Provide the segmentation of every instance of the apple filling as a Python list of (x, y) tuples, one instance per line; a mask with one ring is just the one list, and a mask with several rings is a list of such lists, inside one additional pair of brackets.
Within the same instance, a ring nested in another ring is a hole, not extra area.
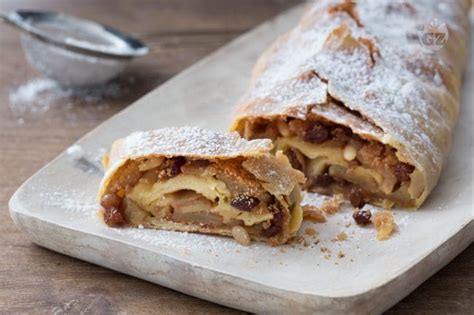
[[(156, 227), (172, 230), (177, 229), (213, 233), (232, 236), (242, 243), (247, 239), (265, 240), (274, 245), (284, 243), (297, 232), (302, 220), (302, 211), (299, 205), (301, 195), (297, 184), (289, 194), (279, 194), (274, 192), (265, 181), (260, 180), (261, 176), (258, 171), (258, 159), (242, 158), (208, 160), (179, 157), (170, 158), (153, 156), (136, 160), (129, 160), (116, 175), (101, 198), (101, 204), (104, 210), (104, 221), (111, 226), (129, 225), (134, 226)], [(287, 162), (286, 157), (281, 155)]]
[(361, 207), (367, 202), (389, 208), (395, 205), (406, 207), (413, 207), (417, 198), (421, 195), (423, 188), (421, 174), (414, 166), (399, 160), (396, 149), (371, 139), (366, 139), (352, 132), (350, 128), (330, 122), (319, 117), (313, 116), (306, 120), (284, 117), (269, 119), (260, 118), (252, 120), (247, 120), (240, 131), (243, 136), (248, 139), (269, 138), (274, 141), (276, 150), (281, 150), (287, 155), (293, 167), (303, 172), (306, 176), (305, 190), (326, 194), (340, 193), (346, 196), (354, 207)]

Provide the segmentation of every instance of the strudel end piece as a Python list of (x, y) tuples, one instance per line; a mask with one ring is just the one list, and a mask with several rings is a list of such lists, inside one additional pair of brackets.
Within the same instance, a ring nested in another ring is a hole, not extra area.
[[(356, 208), (367, 202), (386, 207), (418, 208), (435, 186), (447, 156), (458, 114), (461, 79), (467, 55), (466, 42), (468, 37), (469, 23), (468, 17), (470, 0), (449, 1), (449, 5), (442, 5), (437, 1), (400, 1), (384, 0), (370, 1), (320, 0), (311, 4), (296, 27), (282, 36), (263, 53), (255, 67), (250, 89), (239, 105), (232, 128), (247, 139), (268, 138), (275, 142), (275, 148), (285, 153), (294, 167), (304, 172), (307, 178), (306, 189), (327, 194), (343, 193)], [(429, 23), (434, 21), (445, 22), (449, 27), (444, 27)], [(425, 40), (436, 37), (437, 42)]]
[(110, 226), (143, 226), (149, 228), (218, 234), (233, 237), (241, 243), (248, 243), (250, 239), (268, 242), (272, 245), (284, 244), (299, 230), (302, 219), (300, 184), (305, 181), (302, 173), (292, 168), (286, 156), (278, 152), (275, 157), (269, 153), (273, 144), (268, 140), (245, 140), (236, 133), (217, 133), (194, 127), (160, 129), (147, 132), (137, 132), (114, 143), (109, 158), (105, 160), (106, 172), (100, 187), (99, 198), (102, 207), (101, 212), (106, 223)]

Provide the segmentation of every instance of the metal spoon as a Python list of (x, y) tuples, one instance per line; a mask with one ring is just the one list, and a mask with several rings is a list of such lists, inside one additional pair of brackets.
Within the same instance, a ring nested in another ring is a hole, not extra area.
[(3, 20), (23, 31), (22, 38), (22, 45), (27, 59), (31, 66), (47, 77), (56, 80), (62, 85), (83, 87), (100, 84), (108, 81), (123, 71), (132, 58), (148, 54), (148, 48), (138, 40), (110, 27), (94, 22), (54, 12), (22, 10), (17, 10), (4, 14), (0, 14)]

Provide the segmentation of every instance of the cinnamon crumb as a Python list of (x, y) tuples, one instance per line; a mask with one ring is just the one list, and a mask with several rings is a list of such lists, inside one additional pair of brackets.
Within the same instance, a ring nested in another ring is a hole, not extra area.
[(293, 242), (294, 242), (301, 245), (306, 246), (304, 247), (308, 246), (308, 244), (305, 239), (305, 238), (301, 236), (297, 236), (293, 238)]
[(345, 253), (341, 251), (339, 251), (337, 255), (338, 258), (344, 258), (345, 257)]
[(396, 226), (393, 215), (391, 211), (385, 210), (386, 211), (377, 212), (374, 216), (373, 220), (372, 221), (377, 230), (377, 240), (381, 241), (389, 239), (391, 235), (394, 231), (396, 227)]
[(335, 236), (337, 237), (331, 240), (333, 242), (344, 241), (348, 239), (348, 235), (344, 232), (339, 233), (337, 236)]
[(329, 252), (330, 254), (330, 250), (326, 247), (321, 247), (320, 250), (323, 254), (324, 253)]
[(322, 223), (326, 222), (326, 219), (324, 215), (321, 210), (314, 206), (308, 205), (306, 205), (302, 207), (303, 211), (303, 216), (304, 220), (306, 220), (310, 221), (314, 223)]
[(326, 213), (329, 214), (335, 214), (340, 208), (343, 201), (343, 198), (341, 194), (335, 194), (331, 200), (327, 201), (322, 205), (321, 210)]
[(317, 235), (317, 231), (315, 229), (311, 228), (306, 228), (305, 230), (305, 234), (309, 236), (313, 236)]
[(321, 247), (320, 250), (323, 254), (324, 252), (324, 257), (327, 261), (328, 260), (331, 258), (331, 253), (330, 249), (329, 249), (326, 247)]

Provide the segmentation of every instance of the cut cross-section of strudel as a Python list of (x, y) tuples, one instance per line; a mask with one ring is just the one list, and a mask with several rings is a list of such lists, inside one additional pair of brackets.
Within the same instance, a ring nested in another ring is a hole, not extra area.
[[(294, 167), (304, 172), (307, 178), (305, 189), (328, 194), (342, 193), (358, 208), (366, 202), (387, 207), (395, 206), (415, 209), (421, 205), (436, 184), (448, 152), (459, 109), (460, 84), (466, 58), (466, 41), (469, 27), (468, 16), (470, 0), (449, 1), (449, 5), (441, 7), (438, 1), (402, 1), (382, 0), (372, 1), (320, 0), (309, 5), (299, 24), (280, 38), (264, 52), (255, 66), (250, 88), (238, 107), (232, 128), (247, 139), (268, 138), (275, 142), (275, 149), (285, 152)], [(434, 37), (443, 42), (435, 44), (425, 40)], [(432, 21), (444, 21), (447, 25), (437, 27)]]
[(238, 241), (246, 244), (251, 240), (266, 241), (272, 245), (284, 244), (299, 230), (302, 219), (300, 184), (304, 181), (304, 174), (292, 168), (286, 156), (278, 152), (275, 157), (270, 152), (272, 145), (269, 140), (245, 140), (236, 133), (219, 133), (208, 131), (195, 127), (182, 127), (180, 128), (167, 128), (146, 132), (136, 132), (123, 139), (117, 140), (112, 146), (110, 157), (105, 159), (106, 173), (102, 181), (99, 193), (102, 214), (105, 222), (110, 226), (141, 226), (160, 229), (218, 234), (234, 237)]

